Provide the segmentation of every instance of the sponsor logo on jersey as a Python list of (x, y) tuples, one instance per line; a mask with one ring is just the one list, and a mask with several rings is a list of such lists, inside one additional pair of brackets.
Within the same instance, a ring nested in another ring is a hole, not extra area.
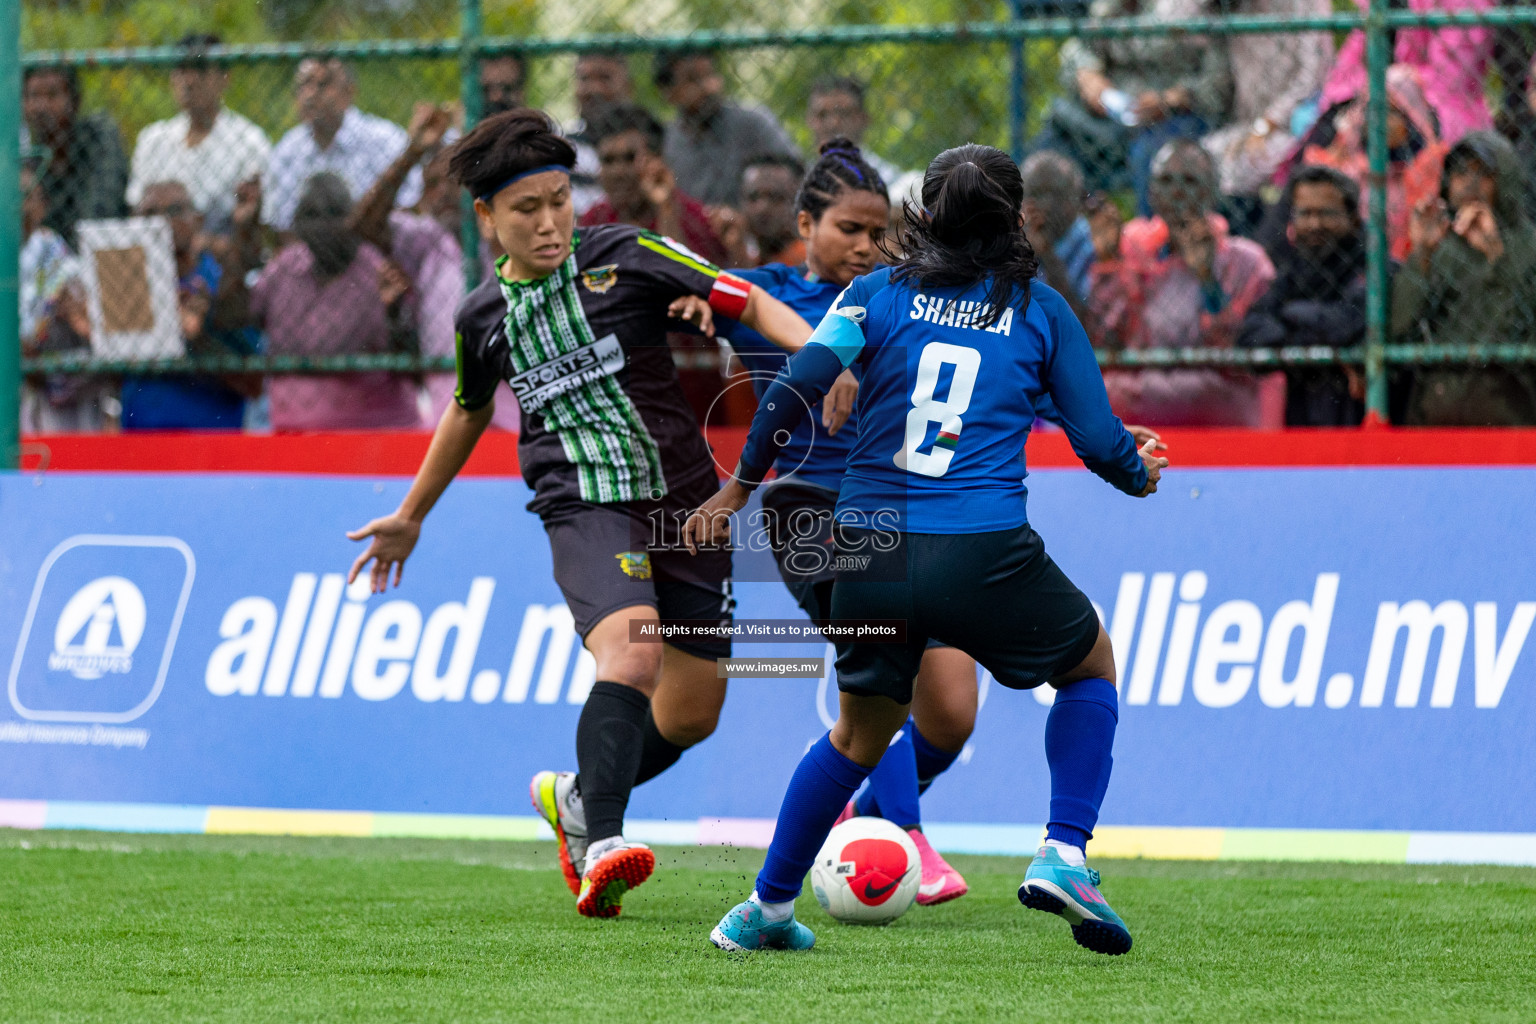
[(594, 267), (584, 271), (580, 274), (581, 282), (587, 290), (595, 294), (603, 294), (609, 291), (617, 281), (618, 263), (602, 266)]
[(620, 568), (629, 577), (642, 580), (648, 580), (652, 578), (652, 570), (648, 552), (620, 552), (614, 556), (620, 563)]
[(536, 365), (512, 377), (508, 381), (525, 414), (540, 410), (554, 399), (600, 379), (618, 373), (625, 365), (625, 354), (616, 335), (610, 334), (602, 338)]

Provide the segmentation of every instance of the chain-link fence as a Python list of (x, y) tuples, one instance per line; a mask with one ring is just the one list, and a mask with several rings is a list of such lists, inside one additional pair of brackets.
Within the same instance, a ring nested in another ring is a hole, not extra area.
[[(0, 100), (0, 133), (22, 143), (0, 161), (0, 186), (22, 196), (20, 225), (0, 225), (0, 261), (20, 257), (19, 343), (0, 327), (0, 352), (21, 352), (24, 431), (173, 427), (416, 427), (430, 422), (452, 393), (453, 305), (491, 265), (440, 154), (482, 114), (524, 102), (550, 110), (581, 145), (575, 192), (585, 220), (624, 220), (678, 231), (695, 250), (730, 264), (801, 259), (788, 210), (796, 165), (834, 134), (857, 138), (901, 202), (932, 155), (963, 140), (999, 145), (1024, 163), (1027, 220), (1047, 281), (1070, 298), (1100, 350), (1113, 400), (1124, 418), (1158, 424), (1536, 423), (1536, 201), (1526, 176), (1536, 168), (1536, 8), (1475, 1), (1143, 0), (786, 4), (758, 10), (706, 0), (640, 5), (342, 0), (189, 6), (162, 0), (24, 0), (20, 10), (21, 74)], [(678, 352), (691, 397), (705, 405), (720, 386), (712, 348)], [(10, 379), (18, 364), (0, 358), (0, 445), (13, 449)]]

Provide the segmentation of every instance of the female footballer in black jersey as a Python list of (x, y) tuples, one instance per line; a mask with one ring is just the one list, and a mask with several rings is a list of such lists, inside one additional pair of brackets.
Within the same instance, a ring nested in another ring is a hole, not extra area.
[[(631, 624), (693, 620), (732, 622), (729, 549), (687, 552), (677, 538), (680, 514), (702, 503), (718, 487), (714, 462), (680, 386), (665, 335), (677, 315), (701, 301), (793, 352), (812, 332), (801, 317), (759, 288), (722, 272), (676, 241), (621, 224), (575, 231), (570, 179), (576, 153), (543, 112), (521, 108), (487, 119), (455, 146), (449, 170), (474, 197), (476, 214), (505, 251), (493, 277), (463, 300), (456, 314), (459, 384), (406, 498), (396, 511), (348, 535), (372, 543), (351, 568), (353, 579), (369, 565), (375, 592), (398, 583), (426, 515), (464, 464), (489, 421), (497, 383), (508, 380), (522, 408), (519, 462), (551, 544), (555, 578), (598, 670), (578, 723), (575, 749), (580, 773), (540, 772), (531, 783), (532, 802), (559, 838), (562, 867), (583, 916), (615, 917), (624, 892), (647, 879), (655, 865), (651, 850), (621, 835), (631, 787), (657, 775), (714, 730), (725, 691), (714, 660), (730, 653), (730, 640), (631, 643)], [(829, 415), (845, 415), (852, 398), (845, 391)]]

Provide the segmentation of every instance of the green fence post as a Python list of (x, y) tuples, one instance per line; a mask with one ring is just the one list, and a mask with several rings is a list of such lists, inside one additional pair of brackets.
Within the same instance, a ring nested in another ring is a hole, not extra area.
[(14, 0), (0, 4), (0, 103), (0, 469), (13, 469), (19, 466), (20, 393), (19, 252), (21, 244), (20, 163), (19, 140), (21, 120), (20, 4)]
[[(461, 86), (461, 100), (464, 110), (464, 128), (466, 133), (474, 127), (482, 116), (483, 97), (480, 72), (480, 44), (483, 37), (483, 24), (481, 0), (459, 0), (460, 14), (460, 44), (459, 55)], [(466, 194), (461, 197), (461, 243), (464, 253), (466, 281), (471, 288), (478, 284), (480, 271), (480, 238), (473, 207), (473, 199)]]
[[(1025, 41), (1017, 37), (1009, 42), (1010, 62), (1010, 146), (1012, 158), (1018, 163), (1022, 163), (1025, 153), (1027, 125), (1027, 73)], [(1026, 0), (1010, 0), (1010, 11), (1014, 19), (1023, 20)]]
[(1389, 254), (1386, 226), (1387, 182), (1388, 162), (1386, 72), (1391, 58), (1389, 32), (1385, 18), (1389, 0), (1371, 0), (1365, 26), (1367, 42), (1367, 69), (1369, 93), (1366, 115), (1370, 189), (1368, 217), (1367, 310), (1367, 328), (1365, 356), (1367, 423), (1389, 423), (1387, 377), (1384, 356), (1389, 314)]

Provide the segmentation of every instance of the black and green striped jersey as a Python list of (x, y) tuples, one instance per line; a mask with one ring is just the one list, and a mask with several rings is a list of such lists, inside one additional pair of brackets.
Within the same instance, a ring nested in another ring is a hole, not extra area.
[(667, 317), (667, 305), (684, 294), (705, 297), (721, 313), (740, 316), (750, 285), (724, 274), (676, 241), (625, 224), (586, 228), (576, 236), (571, 257), (554, 273), (539, 281), (511, 283), (494, 276), (472, 292), (457, 310), (458, 404), (473, 411), (489, 402), (500, 379), (508, 381), (521, 406), (523, 424), (518, 453), (524, 478), (542, 501), (566, 495), (595, 503), (654, 499), (715, 472), (712, 457), (682, 390), (665, 335), (678, 324)]

